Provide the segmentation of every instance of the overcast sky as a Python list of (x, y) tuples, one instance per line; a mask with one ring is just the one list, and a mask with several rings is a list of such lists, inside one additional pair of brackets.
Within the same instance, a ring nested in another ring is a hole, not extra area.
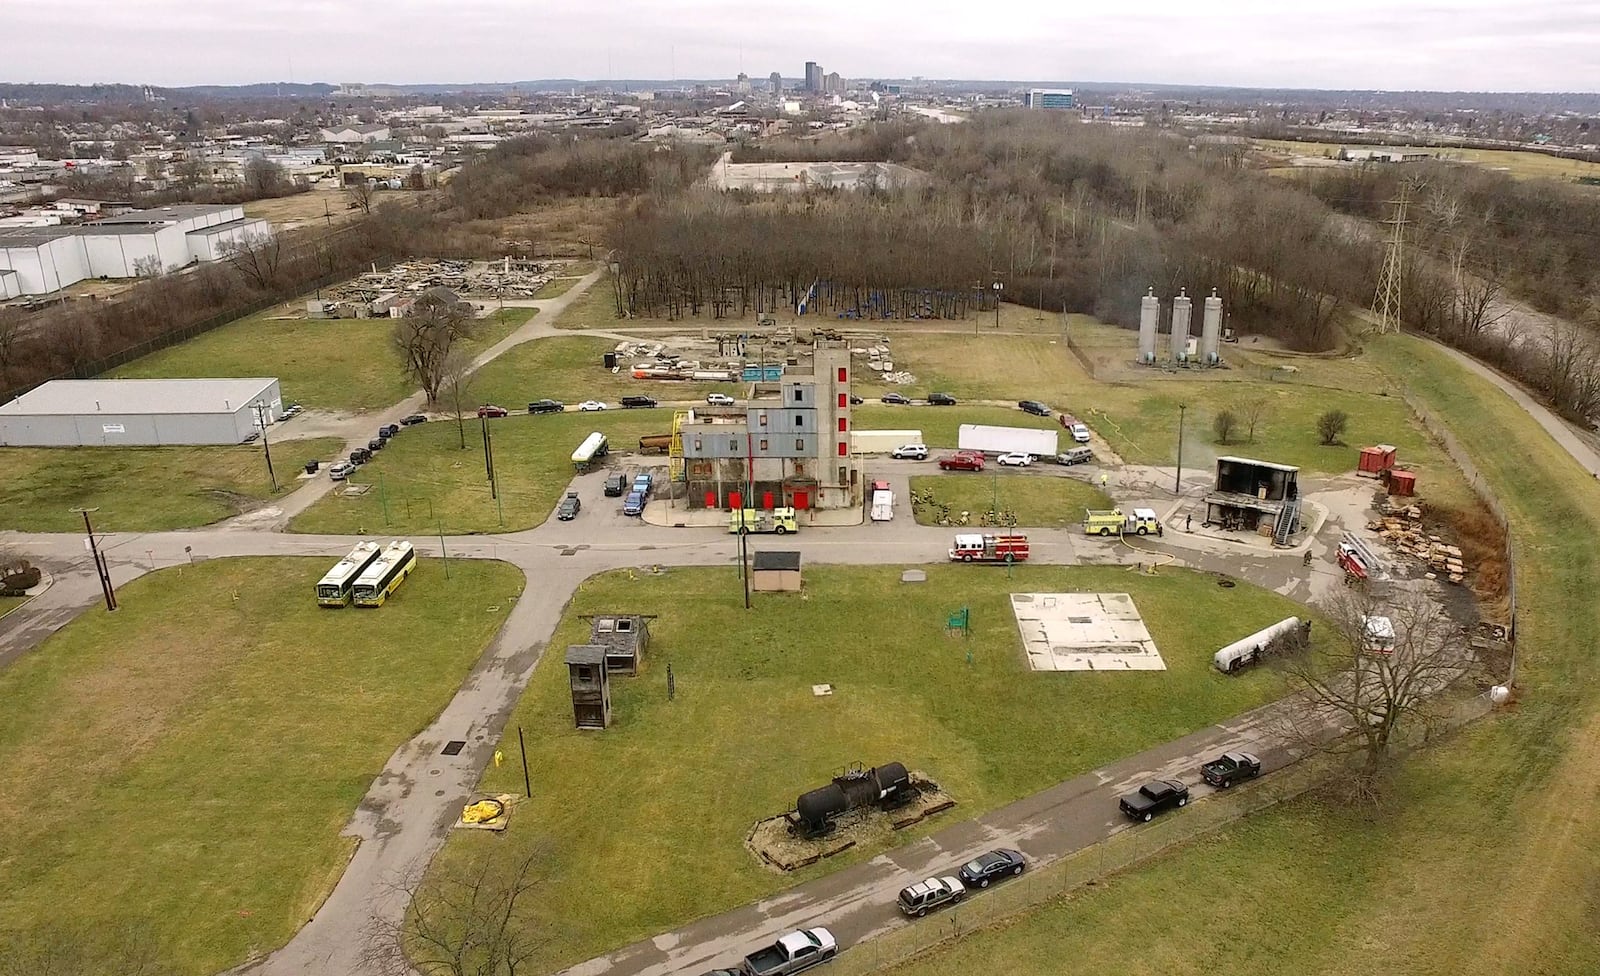
[(61, 83), (230, 84), (269, 81), (399, 83), (631, 78), (731, 78), (736, 74), (801, 76), (806, 59), (849, 78), (897, 77), (1126, 82), (1316, 88), (1593, 91), (1600, 86), (1600, 0), (1162, 0), (1087, 4), (1070, 0), (787, 0), (377, 0), (5, 0), (0, 5), (0, 81)]

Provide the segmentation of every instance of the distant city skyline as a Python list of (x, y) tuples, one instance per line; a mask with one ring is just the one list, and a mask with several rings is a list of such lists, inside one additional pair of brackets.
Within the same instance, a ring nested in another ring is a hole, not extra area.
[(847, 79), (879, 77), (1163, 84), (1234, 87), (1478, 91), (1594, 91), (1600, 83), (1593, 51), (1600, 49), (1600, 4), (1590, 0), (1435, 0), (1415, 9), (1384, 0), (1308, 0), (1290, 5), (1262, 0), (1236, 0), (1224, 6), (1160, 0), (1099, 15), (1040, 0), (998, 0), (980, 6), (953, 0), (924, 0), (909, 17), (904, 2), (866, 0), (835, 10), (761, 0), (622, 0), (531, 12), (516, 0), (392, 0), (378, 9), (341, 0), (264, 0), (229, 6), (163, 0), (121, 4), (104, 0), (52, 0), (50, 4), (18, 3), (7, 11), (6, 50), (0, 81), (76, 84), (225, 85), (284, 81), (385, 84), (501, 83), (550, 78), (732, 80), (734, 76), (804, 78), (804, 62), (815, 61)]

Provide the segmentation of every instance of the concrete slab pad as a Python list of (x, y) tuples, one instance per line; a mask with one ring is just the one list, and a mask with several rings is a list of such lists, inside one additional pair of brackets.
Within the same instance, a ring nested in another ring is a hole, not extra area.
[(1012, 593), (1011, 603), (1030, 668), (1036, 671), (1111, 670), (1165, 670), (1165, 664), (1130, 595), (1123, 593)]

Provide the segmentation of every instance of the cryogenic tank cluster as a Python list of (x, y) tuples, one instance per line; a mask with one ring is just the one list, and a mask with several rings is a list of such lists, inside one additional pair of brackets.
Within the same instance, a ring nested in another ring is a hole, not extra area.
[[(1204, 366), (1214, 366), (1220, 364), (1222, 301), (1213, 288), (1212, 294), (1203, 300), (1202, 323), (1195, 362)], [(1171, 302), (1169, 355), (1167, 361), (1179, 365), (1190, 364), (1189, 346), (1191, 331), (1192, 301), (1183, 289)], [(1141, 300), (1138, 351), (1138, 361), (1145, 365), (1155, 365), (1157, 361), (1157, 340), (1161, 318), (1161, 302), (1152, 289)]]

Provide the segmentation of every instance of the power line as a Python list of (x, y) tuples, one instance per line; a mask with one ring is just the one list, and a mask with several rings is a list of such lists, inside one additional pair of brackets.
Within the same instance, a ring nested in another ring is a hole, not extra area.
[(1395, 209), (1393, 218), (1383, 221), (1392, 228), (1387, 245), (1384, 265), (1378, 283), (1374, 306), (1379, 318), (1378, 328), (1380, 333), (1399, 331), (1401, 326), (1401, 284), (1403, 273), (1404, 228), (1407, 221), (1408, 194), (1411, 188), (1409, 182), (1402, 182), (1398, 199), (1391, 202)]

